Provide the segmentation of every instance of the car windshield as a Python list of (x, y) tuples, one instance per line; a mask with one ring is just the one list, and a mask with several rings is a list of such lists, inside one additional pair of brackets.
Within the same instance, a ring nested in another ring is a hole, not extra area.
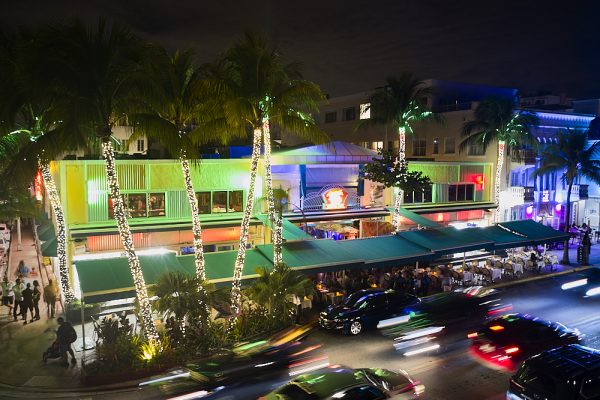
[(395, 391), (400, 389), (405, 386), (411, 384), (411, 382), (407, 376), (384, 369), (365, 369), (361, 371), (363, 371), (368, 380), (377, 386), (384, 389), (388, 391)]
[(343, 304), (349, 307), (353, 307), (356, 305), (361, 305), (360, 303), (364, 302), (369, 296), (369, 295), (364, 293), (358, 292), (355, 293), (347, 297), (343, 302)]

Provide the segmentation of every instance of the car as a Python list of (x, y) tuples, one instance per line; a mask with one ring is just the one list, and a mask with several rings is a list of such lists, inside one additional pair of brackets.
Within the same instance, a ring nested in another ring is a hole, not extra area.
[(557, 283), (564, 292), (575, 296), (589, 298), (600, 295), (600, 270), (593, 268), (582, 272), (572, 273), (557, 276), (553, 277), (553, 281)]
[(272, 346), (264, 341), (246, 344), (230, 351), (224, 351), (205, 359), (190, 363), (144, 381), (138, 385), (141, 398), (147, 399), (180, 398), (190, 399), (195, 398), (217, 399), (221, 398), (254, 399), (289, 381), (293, 376), (329, 366), (328, 358), (318, 345), (309, 345), (296, 341), (276, 346)]
[(567, 399), (578, 400), (600, 399), (600, 351), (587, 347), (575, 344), (571, 344), (543, 352), (526, 360), (519, 369), (516, 374), (511, 377), (509, 387), (506, 396), (508, 400), (538, 399), (557, 400)]
[(550, 321), (524, 314), (510, 314), (488, 321), (481, 329), (466, 336), (472, 340), (470, 348), (472, 354), (478, 359), (493, 367), (514, 371), (527, 358), (553, 348), (569, 344), (576, 344), (581, 341), (582, 336), (577, 329), (570, 329), (559, 323)]
[(418, 354), (445, 351), (461, 344), (469, 330), (478, 327), (487, 320), (509, 312), (513, 306), (504, 302), (498, 290), (482, 287), (470, 287), (452, 292), (438, 294), (422, 299), (421, 303), (413, 307), (408, 320), (385, 328), (381, 332), (387, 336), (394, 337), (394, 349), (405, 356), (413, 356)]
[(11, 233), (10, 230), (6, 224), (2, 223), (0, 223), (0, 237), (3, 237), (6, 241), (10, 241), (11, 237)]
[(330, 306), (320, 314), (319, 321), (320, 327), (329, 330), (338, 330), (346, 334), (357, 335), (365, 330), (377, 327), (380, 322), (400, 316), (407, 315), (409, 311), (409, 307), (416, 305), (420, 302), (419, 298), (413, 295), (392, 290), (374, 289), (360, 290), (347, 297), (340, 305)]
[(424, 391), (425, 387), (413, 379), (405, 371), (393, 371), (385, 369), (376, 369), (370, 368), (354, 369), (338, 366), (332, 366), (327, 369), (316, 371), (314, 373), (302, 375), (265, 396), (260, 399), (265, 400), (307, 400), (330, 399), (349, 399), (374, 400), (391, 398), (398, 399), (418, 399)]

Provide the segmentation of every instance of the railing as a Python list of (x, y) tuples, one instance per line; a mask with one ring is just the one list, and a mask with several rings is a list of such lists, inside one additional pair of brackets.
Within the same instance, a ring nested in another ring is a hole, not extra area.
[[(573, 185), (571, 191), (571, 201), (576, 201), (580, 200), (580, 185)], [(565, 194), (564, 198), (566, 199), (568, 192), (567, 194), (568, 189), (566, 189), (564, 194)]]
[(535, 151), (526, 149), (520, 149), (516, 150), (511, 150), (511, 161), (514, 162), (522, 163), (526, 165), (535, 165), (536, 161), (536, 157), (537, 155)]

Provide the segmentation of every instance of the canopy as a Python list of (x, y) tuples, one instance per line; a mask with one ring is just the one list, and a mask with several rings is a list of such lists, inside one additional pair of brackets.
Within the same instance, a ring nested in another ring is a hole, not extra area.
[[(282, 218), (282, 235), (284, 240), (289, 241), (300, 240), (313, 239), (313, 237), (308, 234), (301, 229), (293, 223), (286, 219), (287, 218)], [(271, 223), (269, 219), (267, 214), (261, 214), (256, 217), (266, 226), (272, 229)]]
[[(226, 251), (222, 252), (217, 252), (205, 253), (205, 261), (207, 278), (215, 283), (222, 282), (231, 281), (233, 274), (235, 262), (237, 255), (237, 251)], [(247, 249), (243, 272), (242, 279), (257, 277), (256, 271), (258, 267), (272, 267), (272, 261), (263, 256), (263, 254), (255, 249)], [(183, 268), (190, 274), (195, 274), (195, 265), (194, 254), (176, 257)]]
[(49, 241), (53, 239), (56, 240), (56, 236), (55, 229), (51, 222), (50, 221), (42, 223), (38, 228), (37, 231), (38, 238), (42, 241)]
[(432, 252), (425, 248), (398, 235), (393, 235), (389, 236), (384, 236), (367, 238), (352, 240), (345, 240), (336, 242), (339, 248), (364, 260), (364, 264), (361, 264), (361, 268), (379, 268), (391, 266), (397, 266), (403, 263), (413, 262), (417, 260), (423, 260), (433, 256)]
[[(399, 213), (401, 216), (410, 220), (419, 225), (426, 227), (437, 228), (441, 228), (441, 225), (427, 218), (417, 214), (414, 212), (401, 207), (400, 206)], [(390, 212), (394, 213), (394, 207), (389, 207), (391, 208), (387, 208)]]
[(378, 156), (377, 152), (351, 143), (340, 141), (334, 141), (325, 144), (308, 146), (292, 149), (280, 151), (273, 153), (272, 160), (272, 165), (303, 164), (324, 164), (328, 163), (343, 164), (355, 164), (368, 163)]
[(482, 238), (493, 242), (493, 246), (486, 250), (497, 250), (530, 245), (534, 243), (531, 240), (522, 235), (514, 233), (497, 225), (480, 228), (469, 228), (470, 231), (475, 232), (476, 235)]
[(450, 228), (432, 229), (399, 232), (398, 235), (412, 242), (431, 250), (437, 257), (448, 254), (465, 252), (475, 250), (493, 247), (493, 242), (479, 236), (474, 232), (472, 232), (468, 229), (459, 230), (455, 228), (449, 227)]
[(53, 238), (42, 243), (41, 248), (41, 252), (43, 256), (48, 257), (57, 257), (57, 241), (55, 236), (54, 238)]
[(513, 221), (500, 223), (498, 225), (514, 233), (520, 234), (528, 239), (533, 244), (539, 244), (550, 243), (567, 240), (569, 239), (570, 235), (564, 232), (558, 231), (552, 228), (536, 222), (532, 220), (522, 220), (518, 221)]

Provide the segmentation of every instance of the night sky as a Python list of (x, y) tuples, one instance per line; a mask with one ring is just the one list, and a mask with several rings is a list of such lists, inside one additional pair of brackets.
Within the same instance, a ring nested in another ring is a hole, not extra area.
[(231, 1), (81, 0), (75, 1), (53, 0), (4, 0), (0, 12), (0, 26), (7, 28), (22, 24), (32, 24), (77, 16), (93, 22), (100, 16), (124, 22), (145, 38), (161, 43), (171, 49), (195, 47), (201, 61), (210, 61), (248, 28), (263, 32), (291, 59), (303, 61), (304, 76), (320, 84), (325, 92), (333, 96), (367, 90), (383, 84), (385, 77), (411, 71), (421, 78), (436, 78), (519, 88), (523, 94), (547, 91), (576, 98), (600, 97), (600, 1), (559, 1), (421, 0), (357, 1), (307, 0), (300, 2), (280, 1)]

